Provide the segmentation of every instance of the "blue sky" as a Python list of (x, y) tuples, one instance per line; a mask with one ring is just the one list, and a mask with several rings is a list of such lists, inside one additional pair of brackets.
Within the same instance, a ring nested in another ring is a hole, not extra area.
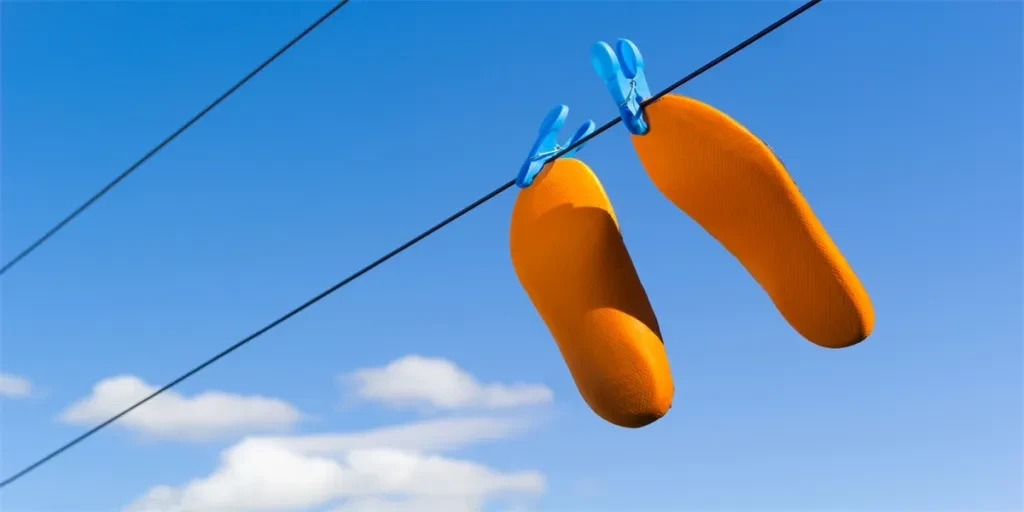
[[(544, 477), (544, 489), (486, 502), (484, 511), (518, 504), (545, 511), (818, 510), (1022, 510), (1022, 415), (1022, 5), (1014, 2), (826, 2), (678, 91), (725, 110), (773, 146), (867, 287), (877, 311), (876, 331), (865, 343), (839, 352), (818, 348), (795, 334), (738, 262), (652, 187), (621, 125), (598, 137), (579, 154), (605, 184), (663, 330), (678, 390), (670, 415), (643, 430), (624, 430), (602, 422), (583, 404), (547, 331), (516, 280), (507, 251), (511, 190), (179, 387), (185, 398), (211, 391), (269, 397), (302, 413), (302, 419), (276, 436), (350, 432), (469, 416), (529, 422), (528, 431), (467, 445), (442, 456)], [(591, 43), (629, 36), (643, 52), (652, 89), (661, 89), (797, 6), (786, 2), (380, 2), (355, 0), (2, 279), (2, 370), (31, 381), (29, 396), (2, 398), (0, 468), (5, 477), (88, 427), (59, 420), (101, 380), (127, 374), (159, 386), (515, 175), (543, 116), (557, 103), (569, 104), (571, 127), (589, 117), (601, 124), (617, 114), (588, 58)], [(2, 27), (2, 260), (9, 258), (323, 12), (329, 3), (4, 2)], [(106, 430), (1, 492), (0, 504), (12, 512), (117, 511), (156, 485), (181, 486), (217, 471), (219, 453), (265, 427), (200, 439), (146, 435), (169, 417), (153, 414)], [(500, 411), (480, 400), (413, 408), (353, 399), (351, 371), (381, 367), (411, 354), (451, 362), (483, 382), (550, 387), (555, 398)], [(313, 503), (308, 510), (330, 510), (332, 503)]]

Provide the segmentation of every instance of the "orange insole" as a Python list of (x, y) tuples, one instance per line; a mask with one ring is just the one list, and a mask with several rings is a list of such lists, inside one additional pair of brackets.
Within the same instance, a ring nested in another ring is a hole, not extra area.
[(642, 427), (662, 417), (671, 406), (674, 387), (665, 349), (655, 315), (622, 239), (614, 212), (608, 198), (594, 173), (581, 161), (565, 157), (547, 165), (530, 186), (520, 191), (513, 207), (510, 234), (511, 258), (517, 277), (554, 338), (582, 397), (597, 415), (614, 424), (625, 427)]
[(733, 254), (768, 294), (779, 311), (794, 329), (811, 342), (829, 348), (847, 347), (862, 341), (872, 332), (875, 312), (865, 289), (773, 151), (743, 126), (715, 108), (693, 99), (675, 95), (667, 95), (643, 109), (651, 128), (647, 134), (631, 138), (643, 165), (658, 189)]

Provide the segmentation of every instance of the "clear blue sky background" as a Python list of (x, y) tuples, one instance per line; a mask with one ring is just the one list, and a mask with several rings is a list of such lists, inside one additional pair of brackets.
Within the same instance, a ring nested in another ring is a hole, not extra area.
[[(186, 394), (215, 389), (281, 397), (321, 417), (305, 431), (356, 429), (404, 420), (405, 415), (373, 409), (340, 411), (333, 374), (415, 353), (450, 358), (484, 380), (544, 382), (556, 391), (555, 418), (533, 435), (471, 450), (472, 458), (504, 468), (536, 468), (548, 474), (550, 491), (538, 501), (542, 510), (1022, 510), (1022, 5), (1018, 2), (827, 2), (678, 91), (716, 105), (772, 144), (868, 288), (878, 314), (874, 336), (841, 352), (819, 349), (792, 331), (740, 265), (651, 186), (621, 125), (598, 138), (579, 154), (602, 178), (619, 216), (627, 242), (663, 327), (677, 386), (675, 406), (666, 418), (638, 432), (611, 427), (592, 414), (579, 397), (553, 342), (515, 279), (507, 246), (512, 190), (181, 386)], [(42, 392), (33, 398), (2, 403), (2, 470), (4, 477), (82, 431), (54, 418), (100, 379), (126, 372), (162, 384), (515, 175), (544, 114), (557, 103), (569, 104), (572, 127), (588, 117), (602, 124), (616, 111), (588, 60), (592, 42), (629, 36), (643, 51), (652, 88), (661, 89), (797, 6), (794, 2), (377, 2), (356, 0), (3, 278), (2, 368), (30, 378)], [(4, 262), (325, 10), (329, 4), (244, 2), (3, 3), (2, 223)], [(156, 483), (176, 483), (209, 473), (223, 444), (138, 443), (129, 433), (110, 428), (0, 494), (5, 511), (113, 511)], [(601, 483), (597, 494), (573, 490), (580, 479)]]

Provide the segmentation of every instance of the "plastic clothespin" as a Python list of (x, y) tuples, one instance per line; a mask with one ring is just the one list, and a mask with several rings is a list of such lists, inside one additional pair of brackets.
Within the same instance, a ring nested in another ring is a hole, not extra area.
[[(534, 179), (551, 157), (558, 153), (565, 147), (571, 146), (594, 131), (596, 127), (595, 123), (590, 120), (586, 121), (574, 134), (565, 146), (557, 145), (557, 136), (563, 126), (568, 115), (569, 109), (567, 105), (559, 105), (549, 112), (540, 127), (536, 141), (532, 147), (528, 157), (519, 171), (515, 183), (521, 188), (525, 188), (531, 185)], [(581, 149), (582, 145), (558, 156), (563, 157), (571, 156)]]
[(621, 117), (628, 131), (635, 135), (644, 135), (650, 129), (642, 114), (641, 103), (652, 96), (645, 76), (643, 59), (637, 46), (627, 39), (617, 39), (615, 50), (605, 42), (594, 43), (591, 50), (591, 62), (596, 72), (602, 79), (618, 105)]

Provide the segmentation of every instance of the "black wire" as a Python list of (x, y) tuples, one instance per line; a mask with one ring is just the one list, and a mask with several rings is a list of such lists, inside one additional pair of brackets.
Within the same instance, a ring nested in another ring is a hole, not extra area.
[[(149, 401), (299, 313), (412, 246), (515, 185), (514, 178), (483, 196), (467, 206), (354, 273), (262, 328), (231, 346), (114, 416), (70, 441), (39, 460), (0, 483), (0, 488), (4, 487), (74, 446)], [(647, 105), (710, 69), (820, 2), (822, 0), (812, 0), (778, 21), (662, 91), (643, 103)], [(607, 123), (588, 136), (551, 157), (548, 161), (556, 159), (562, 154), (583, 143), (618, 123), (621, 117)]]
[(157, 390), (138, 402), (79, 436), (41, 459), (0, 483), (0, 488), (2, 488), (104, 428), (149, 401), (241, 347), (333, 293), (344, 286), (459, 218), (514, 185), (516, 180), (511, 180), (427, 230), (354, 273), (262, 328), (236, 343)]
[(42, 236), (1, 267), (0, 272), (1, 276), (40, 246), (93, 204), (166, 146), (254, 77), (270, 64), (334, 14), (351, 0), (341, 0), (319, 18), (216, 99), (184, 124), (145, 154), (128, 168), (54, 226)]

